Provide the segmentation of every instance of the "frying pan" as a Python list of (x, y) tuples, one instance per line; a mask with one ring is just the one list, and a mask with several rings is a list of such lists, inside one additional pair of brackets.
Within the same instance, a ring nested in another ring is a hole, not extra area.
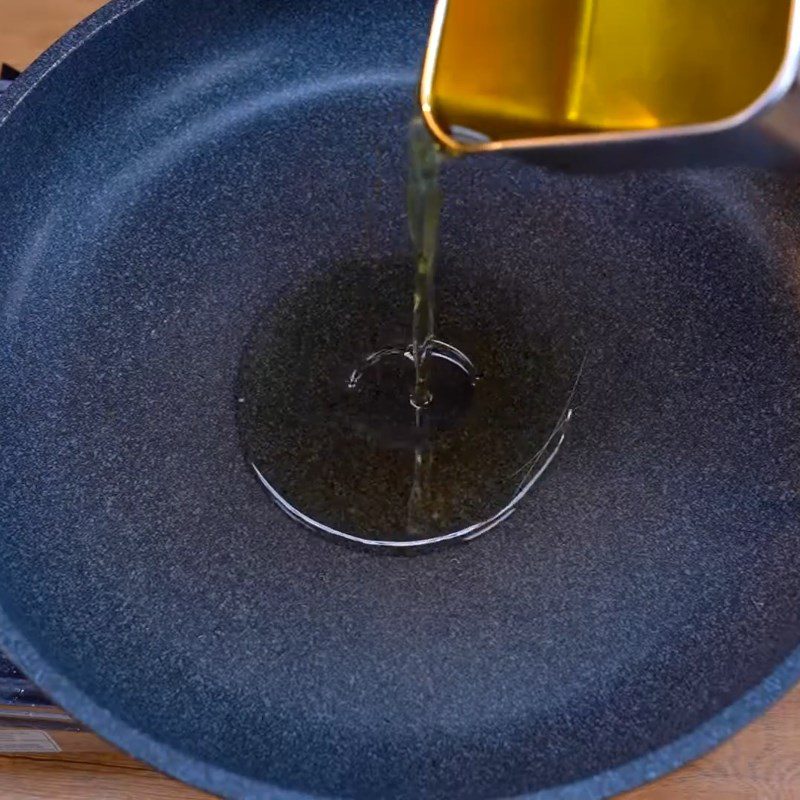
[(800, 451), (800, 301), (796, 268), (800, 230), (796, 179), (742, 168), (587, 176), (547, 172), (499, 156), (458, 163), (446, 173), (440, 297), (443, 313), (522, 345), (546, 327), (575, 332), (587, 346), (581, 394), (563, 450), (517, 514), (475, 542), (410, 558), (349, 550), (310, 535), (271, 504), (244, 461), (237, 436), (234, 390), (243, 343), (258, 322), (299, 303), (315, 285), (321, 323), (306, 335), (323, 343), (355, 263), (386, 264), (408, 252), (403, 206), (404, 134), (431, 8), (424, 2), (244, 0), (117, 0), (49, 49), (0, 99), (0, 175), (5, 213), (2, 229), (2, 558), (0, 562), (0, 645), (59, 703), (123, 749), (190, 783), (229, 797), (600, 798), (649, 780), (716, 745), (785, 691), (800, 673)]

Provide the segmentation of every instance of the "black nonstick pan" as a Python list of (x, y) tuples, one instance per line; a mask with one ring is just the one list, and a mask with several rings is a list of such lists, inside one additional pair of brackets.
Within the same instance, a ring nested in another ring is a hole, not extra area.
[(550, 172), (497, 156), (468, 159), (446, 173), (440, 304), (461, 326), (506, 332), (519, 347), (548, 324), (576, 334), (586, 354), (571, 431), (555, 461), (514, 516), (476, 541), (410, 557), (381, 556), (314, 537), (272, 504), (243, 458), (237, 427), (235, 389), (243, 345), (258, 321), (299, 306), (313, 287), (320, 321), (307, 336), (322, 337), (350, 294), (348, 264), (389, 263), (409, 251), (404, 213), (405, 133), (431, 12), (429, 3), (356, 0), (117, 0), (66, 36), (0, 95), (1, 428), (0, 644), (53, 699), (120, 747), (189, 783), (233, 798), (601, 798), (650, 779), (704, 752), (750, 720), (793, 683), (800, 672), (800, 305), (798, 262), (800, 193), (796, 177), (736, 168), (584, 176)]

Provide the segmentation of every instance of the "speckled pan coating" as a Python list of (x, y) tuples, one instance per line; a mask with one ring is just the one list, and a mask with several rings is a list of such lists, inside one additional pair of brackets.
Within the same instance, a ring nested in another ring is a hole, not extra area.
[(447, 171), (443, 292), (459, 281), (464, 303), (494, 303), (518, 337), (546, 329), (573, 330), (590, 343), (583, 388), (571, 438), (532, 498), (509, 522), (473, 544), (413, 558), (378, 557), (337, 547), (307, 534), (273, 508), (247, 469), (237, 445), (233, 390), (242, 341), (268, 298), (292, 290), (341, 259), (392, 258), (404, 252), (402, 137), (430, 11), (427, 3), (149, 0), (112, 3), (56, 44), (0, 100), (0, 174), (5, 216), (0, 232), (2, 331), (0, 644), (58, 702), (116, 744), (189, 783), (231, 797), (600, 798), (644, 782), (704, 752), (751, 720), (800, 675), (800, 524), (800, 318), (796, 268), (800, 230), (796, 181), (741, 169), (583, 177), (540, 172), (512, 161), (466, 162)]

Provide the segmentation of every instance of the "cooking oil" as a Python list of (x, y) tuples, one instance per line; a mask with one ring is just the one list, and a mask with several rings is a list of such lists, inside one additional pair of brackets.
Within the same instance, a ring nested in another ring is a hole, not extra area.
[[(468, 300), (460, 262), (445, 263), (448, 290), (440, 309), (435, 309), (435, 275), (442, 198), (441, 169), (464, 167), (445, 157), (420, 120), (412, 121), (408, 136), (407, 211), (412, 256), (394, 262), (344, 261), (323, 265), (313, 279), (266, 308), (254, 327), (243, 353), (236, 393), (236, 410), (241, 442), (248, 465), (279, 508), (310, 529), (351, 542), (404, 548), (478, 536), (508, 518), (559, 450), (571, 417), (576, 380), (575, 357), (558, 342), (532, 339), (516, 321), (508, 318), (508, 301), (489, 276), (478, 302)], [(410, 328), (407, 321), (408, 298), (414, 296)]]

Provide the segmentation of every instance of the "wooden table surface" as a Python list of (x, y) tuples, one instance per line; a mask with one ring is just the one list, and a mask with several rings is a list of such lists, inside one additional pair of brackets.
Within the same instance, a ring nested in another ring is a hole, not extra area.
[[(798, 686), (761, 718), (710, 754), (674, 773), (624, 796), (624, 800), (800, 800), (800, 690)], [(200, 800), (209, 796), (184, 786), (121, 754), (81, 753), (66, 755), (0, 757), (0, 799), (7, 800)], [(0, 0), (0, 60), (22, 69), (67, 28), (103, 4), (98, 0)]]

